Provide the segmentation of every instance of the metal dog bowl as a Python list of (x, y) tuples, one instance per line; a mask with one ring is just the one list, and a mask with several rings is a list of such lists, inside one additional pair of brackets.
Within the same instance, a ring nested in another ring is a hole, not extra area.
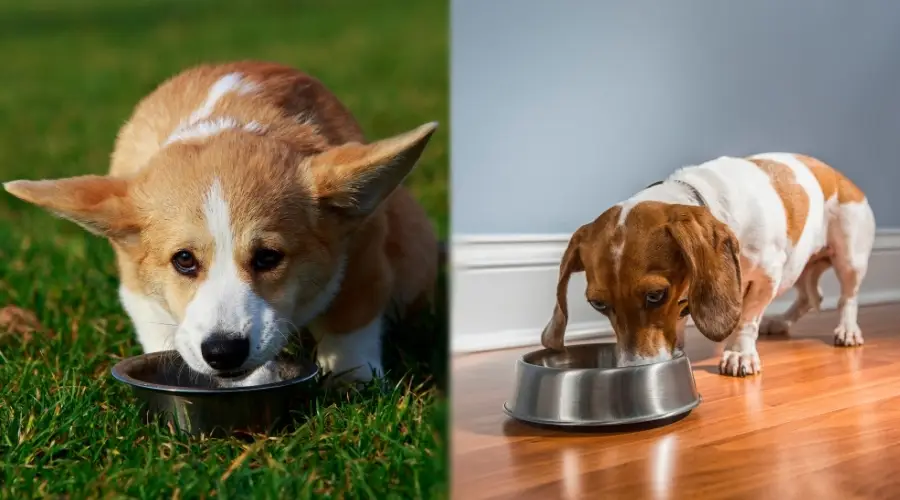
[(529, 353), (518, 360), (515, 391), (512, 399), (504, 405), (505, 412), (515, 419), (534, 424), (557, 426), (574, 426), (595, 427), (640, 424), (672, 419), (684, 416), (700, 404), (701, 398), (697, 391), (689, 359), (680, 353), (674, 359), (646, 365), (630, 367), (617, 367), (614, 342), (569, 346), (562, 353), (545, 349)]
[(226, 386), (221, 379), (204, 376), (192, 370), (174, 350), (135, 356), (122, 360), (112, 368), (113, 378), (130, 385), (136, 397), (144, 403), (148, 418), (159, 418), (190, 434), (222, 435), (234, 432), (267, 432), (287, 424), (291, 419), (290, 413), (308, 398), (308, 392), (319, 371), (314, 363), (278, 361), (278, 370), (281, 381), (257, 386), (239, 387)]

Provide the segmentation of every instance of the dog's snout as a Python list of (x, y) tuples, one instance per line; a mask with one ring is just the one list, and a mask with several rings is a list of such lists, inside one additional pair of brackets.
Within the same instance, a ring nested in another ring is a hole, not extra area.
[(201, 353), (203, 358), (213, 369), (225, 371), (234, 370), (240, 367), (248, 357), (250, 349), (250, 342), (248, 338), (240, 336), (236, 334), (230, 334), (222, 332), (216, 332), (211, 335), (201, 343)]

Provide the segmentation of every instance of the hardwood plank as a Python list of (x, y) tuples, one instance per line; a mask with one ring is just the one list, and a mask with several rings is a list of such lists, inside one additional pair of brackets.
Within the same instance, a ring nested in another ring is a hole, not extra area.
[(759, 347), (764, 373), (743, 379), (719, 376), (716, 370), (721, 347), (691, 330), (686, 344), (703, 402), (689, 417), (665, 427), (630, 433), (590, 434), (536, 428), (508, 419), (499, 409), (512, 391), (515, 360), (526, 351), (521, 349), (461, 356), (453, 359), (453, 498), (472, 500), (495, 498), (630, 498), (805, 498), (815, 494), (816, 499), (891, 498), (900, 496), (900, 475), (892, 473), (900, 458), (900, 333), (894, 323), (900, 316), (900, 303), (860, 309), (860, 322), (867, 342), (862, 348), (837, 348), (832, 345), (832, 333), (838, 319), (835, 311), (811, 315), (800, 321), (789, 338), (762, 338)]

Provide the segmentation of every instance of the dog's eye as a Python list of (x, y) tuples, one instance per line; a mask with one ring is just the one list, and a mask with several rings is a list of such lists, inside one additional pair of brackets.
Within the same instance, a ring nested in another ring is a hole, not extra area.
[(187, 276), (196, 276), (198, 268), (198, 263), (196, 258), (190, 251), (184, 250), (180, 250), (174, 254), (171, 261), (176, 271), (181, 274)]
[(657, 307), (663, 304), (667, 297), (668, 289), (664, 289), (645, 293), (645, 300), (648, 308), (652, 308)]
[(594, 309), (603, 314), (607, 314), (608, 310), (608, 305), (604, 302), (593, 300), (588, 300), (588, 302)]
[(262, 272), (271, 270), (277, 267), (281, 262), (283, 260), (284, 254), (276, 250), (268, 249), (260, 249), (256, 251), (255, 250), (251, 263), (254, 270), (258, 272)]
[(679, 306), (683, 306), (679, 314), (679, 318), (683, 318), (689, 315), (690, 313), (690, 309), (688, 305), (688, 301), (687, 299), (683, 299), (679, 301)]

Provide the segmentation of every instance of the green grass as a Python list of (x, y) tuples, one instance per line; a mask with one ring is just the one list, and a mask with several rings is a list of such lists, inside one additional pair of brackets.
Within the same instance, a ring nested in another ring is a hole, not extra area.
[[(386, 352), (390, 375), (386, 390), (372, 387), (348, 394), (321, 392), (290, 432), (248, 440), (185, 438), (160, 425), (142, 426), (138, 408), (128, 390), (112, 380), (108, 370), (119, 358), (140, 353), (129, 321), (117, 302), (114, 263), (107, 243), (0, 192), (0, 306), (11, 305), (34, 311), (45, 328), (29, 336), (0, 329), (0, 497), (17, 498), (66, 495), (70, 497), (195, 498), (444, 498), (447, 485), (445, 374), (446, 323), (443, 315), (397, 330), (401, 341)], [(0, 86), (0, 180), (43, 178), (105, 172), (116, 131), (138, 100), (164, 79), (194, 63), (252, 58), (289, 63), (320, 78), (356, 115), (370, 139), (392, 135), (434, 119), (443, 123), (407, 184), (427, 208), (442, 237), (447, 235), (447, 3), (443, 1), (332, 1), (78, 0), (0, 0), (0, 53), (4, 54), (3, 82)]]

